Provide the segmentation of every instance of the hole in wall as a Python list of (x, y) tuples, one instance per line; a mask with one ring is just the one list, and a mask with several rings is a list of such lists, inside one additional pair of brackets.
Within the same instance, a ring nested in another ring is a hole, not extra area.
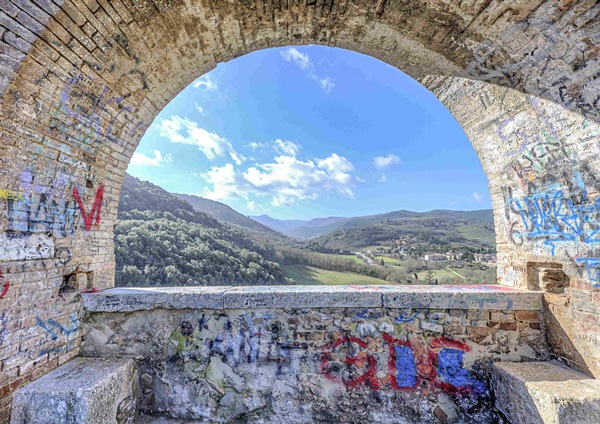
[(565, 289), (568, 289), (570, 285), (570, 279), (566, 274), (562, 268), (562, 264), (547, 262), (549, 263), (539, 262), (530, 262), (527, 266), (527, 279), (528, 289), (533, 290), (539, 290), (550, 293), (560, 294), (565, 293)]
[(63, 276), (63, 281), (60, 287), (59, 291), (59, 295), (73, 292), (77, 290), (77, 274), (75, 273), (71, 273)]

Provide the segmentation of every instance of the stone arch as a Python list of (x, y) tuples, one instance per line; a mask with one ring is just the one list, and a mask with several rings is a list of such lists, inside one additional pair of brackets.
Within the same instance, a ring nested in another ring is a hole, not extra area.
[[(490, 180), (500, 252), (500, 282), (510, 285), (527, 286), (529, 263), (560, 263), (580, 293), (579, 312), (598, 308), (593, 222), (598, 191), (595, 185), (600, 93), (599, 6), (595, 1), (531, 2), (445, 2), (416, 4), (382, 0), (244, 0), (217, 3), (206, 0), (69, 0), (62, 2), (5, 1), (0, 16), (0, 154), (1, 266), (4, 285), (0, 295), (0, 334), (5, 334), (1, 359), (11, 358), (12, 369), (4, 367), (9, 382), (0, 391), (7, 394), (26, 381), (77, 355), (81, 336), (77, 326), (82, 309), (78, 294), (82, 290), (107, 288), (113, 285), (112, 225), (116, 217), (119, 192), (126, 167), (142, 135), (161, 108), (194, 79), (220, 63), (261, 48), (312, 43), (341, 47), (368, 54), (397, 67), (430, 88), (453, 113), (473, 143)], [(592, 341), (579, 340), (589, 368), (598, 373), (600, 357), (591, 351)], [(7, 318), (1, 313), (21, 304)], [(535, 147), (548, 138), (552, 142)]]

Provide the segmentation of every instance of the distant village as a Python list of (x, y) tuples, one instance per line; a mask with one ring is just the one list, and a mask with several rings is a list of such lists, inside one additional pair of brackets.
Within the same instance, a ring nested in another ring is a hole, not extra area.
[[(443, 246), (430, 245), (424, 246), (422, 241), (412, 237), (407, 237), (403, 239), (398, 239), (394, 241), (394, 246), (389, 248), (381, 247), (366, 250), (366, 257), (385, 256), (399, 260), (414, 259), (419, 259), (427, 262), (434, 263), (450, 262), (477, 263), (490, 266), (496, 266), (496, 253), (490, 248), (481, 247), (477, 248), (463, 248), (460, 250), (448, 250), (444, 252)], [(454, 266), (460, 267), (460, 263)]]

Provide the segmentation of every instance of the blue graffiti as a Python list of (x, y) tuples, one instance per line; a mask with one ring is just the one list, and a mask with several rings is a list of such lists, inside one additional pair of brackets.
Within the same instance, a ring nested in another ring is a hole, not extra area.
[(54, 331), (48, 325), (48, 324), (55, 327), (59, 329), (62, 334), (69, 335), (75, 333), (79, 328), (79, 322), (71, 315), (71, 321), (74, 325), (74, 327), (70, 329), (65, 327), (53, 319), (49, 319), (46, 324), (41, 318), (37, 317), (36, 318), (38, 325), (48, 332), (53, 340), (57, 340), (59, 338)]
[(562, 190), (557, 190), (554, 195), (542, 194), (525, 197), (521, 199), (511, 198), (506, 200), (512, 210), (520, 214), (522, 222), (525, 228), (524, 232), (515, 234), (516, 237), (544, 240), (544, 244), (550, 247), (553, 255), (555, 254), (556, 243), (572, 241), (580, 241), (587, 244), (600, 243), (600, 223), (598, 219), (600, 212), (600, 198), (593, 202), (587, 198), (587, 191), (583, 191), (580, 201), (576, 202), (569, 198), (564, 197)]
[(458, 349), (448, 348), (443, 348), (438, 355), (438, 365), (437, 369), (439, 377), (445, 382), (457, 388), (469, 388), (477, 394), (484, 393), (486, 389), (484, 383), (475, 379), (468, 370), (463, 368), (463, 358), (464, 352)]
[(71, 315), (69, 321), (73, 324), (72, 328), (68, 328), (54, 320), (50, 319), (45, 322), (39, 317), (36, 318), (38, 325), (42, 328), (49, 334), (53, 341), (57, 340), (59, 336), (56, 331), (51, 327), (54, 327), (62, 334), (66, 335), (69, 342), (67, 346), (62, 346), (57, 348), (45, 349), (41, 350), (39, 356), (42, 356), (48, 353), (63, 353), (72, 349), (73, 340), (75, 332), (79, 329), (80, 324), (75, 316)]
[(575, 261), (584, 265), (589, 279), (596, 284), (593, 285), (593, 288), (597, 289), (600, 288), (600, 259), (596, 258), (579, 258)]
[(414, 315), (409, 316), (405, 316), (399, 315), (399, 316), (395, 318), (395, 322), (398, 323), (407, 323), (412, 321), (418, 316), (418, 312), (416, 312), (412, 314)]
[(417, 371), (412, 350), (407, 346), (394, 346), (396, 361), (396, 378), (398, 386), (402, 388), (414, 387), (417, 382)]

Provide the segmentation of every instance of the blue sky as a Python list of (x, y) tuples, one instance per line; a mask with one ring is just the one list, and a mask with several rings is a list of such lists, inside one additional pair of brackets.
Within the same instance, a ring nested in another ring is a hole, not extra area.
[(257, 51), (224, 64), (194, 81), (166, 106), (143, 137), (128, 168), (130, 174), (158, 185), (171, 192), (194, 194), (225, 203), (246, 215), (267, 214), (278, 219), (306, 219), (329, 216), (357, 216), (405, 209), (419, 211), (438, 209), (473, 210), (491, 207), (487, 182), (476, 154), (457, 122), (433, 94), (399, 70), (373, 58), (346, 50), (319, 46), (300, 46)]

